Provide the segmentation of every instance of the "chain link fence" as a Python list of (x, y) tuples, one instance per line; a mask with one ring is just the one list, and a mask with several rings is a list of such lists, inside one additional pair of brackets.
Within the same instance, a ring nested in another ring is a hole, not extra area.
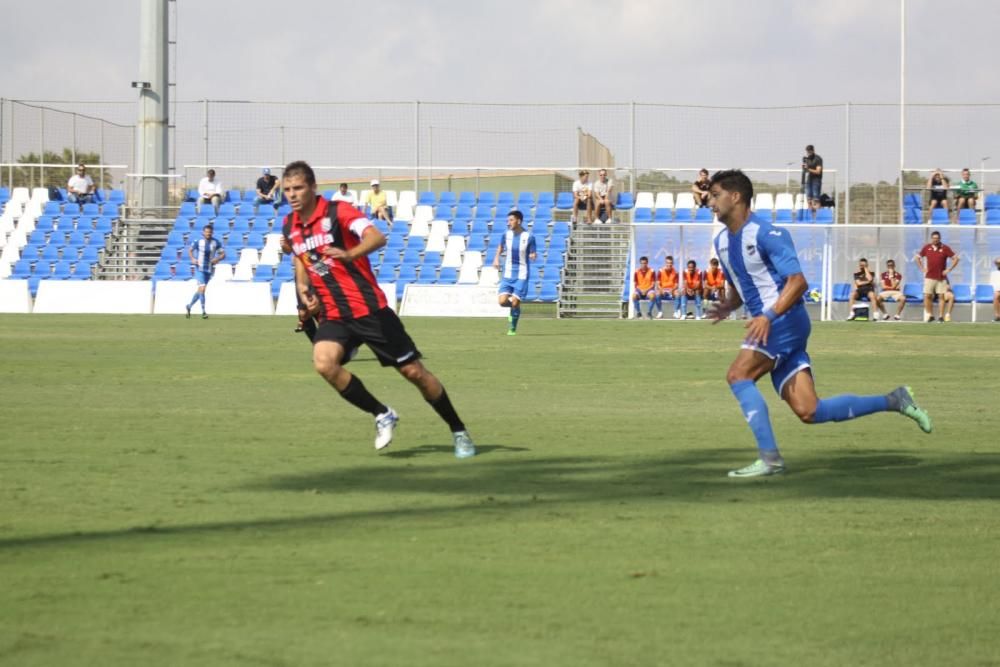
[[(257, 175), (250, 167), (279, 166), (295, 159), (345, 168), (324, 170), (324, 180), (357, 182), (374, 177), (399, 181), (395, 189), (440, 190), (492, 169), (560, 172), (559, 183), (573, 180), (575, 165), (613, 168), (619, 182), (632, 191), (685, 191), (698, 167), (719, 168), (735, 166), (759, 170), (758, 189), (770, 192), (800, 192), (799, 167), (805, 144), (814, 144), (829, 171), (823, 189), (836, 200), (838, 222), (889, 223), (900, 221), (900, 117), (898, 105), (850, 103), (758, 108), (717, 107), (629, 102), (581, 104), (394, 102), (312, 103), (202, 100), (173, 102), (170, 106), (170, 171), (178, 176), (175, 192), (195, 186), (206, 164), (216, 166), (220, 180), (235, 188), (252, 188)], [(104, 164), (133, 164), (136, 104), (125, 102), (36, 102), (1, 100), (0, 109), (0, 161), (25, 163), (27, 156), (57, 155), (65, 162), (82, 153), (98, 155)], [(1000, 136), (995, 130), (1000, 104), (968, 105), (910, 104), (905, 114), (907, 164), (952, 168), (969, 167), (986, 182), (979, 183), (986, 192), (1000, 189), (997, 174), (982, 167), (1000, 164)], [(56, 185), (61, 175), (30, 170), (19, 177), (35, 184)], [(103, 174), (106, 187), (122, 187), (124, 173)], [(915, 168), (904, 185), (919, 189), (922, 177)], [(6, 186), (14, 176), (10, 167), (2, 177)]]

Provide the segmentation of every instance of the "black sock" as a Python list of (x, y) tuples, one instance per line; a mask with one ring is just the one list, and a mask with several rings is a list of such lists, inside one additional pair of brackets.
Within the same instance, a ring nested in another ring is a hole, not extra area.
[(452, 432), (465, 431), (465, 425), (457, 414), (450, 400), (446, 391), (442, 388), (442, 393), (437, 399), (427, 401), (431, 406), (448, 425)]
[(388, 408), (371, 395), (357, 376), (352, 375), (347, 387), (338, 393), (347, 401), (358, 408), (375, 416), (387, 412)]

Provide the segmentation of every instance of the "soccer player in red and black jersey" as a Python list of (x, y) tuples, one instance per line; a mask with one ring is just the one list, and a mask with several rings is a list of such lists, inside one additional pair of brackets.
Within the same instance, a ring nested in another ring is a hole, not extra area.
[(378, 401), (354, 375), (344, 368), (345, 352), (365, 343), (384, 366), (392, 366), (419, 389), (425, 399), (449, 426), (452, 433), (456, 457), (465, 458), (475, 455), (474, 444), (441, 383), (420, 361), (421, 354), (386, 300), (372, 271), (367, 255), (385, 245), (386, 238), (365, 216), (349, 203), (329, 201), (318, 195), (314, 172), (306, 162), (296, 161), (284, 167), (283, 192), (293, 211), (283, 220), (282, 236), (293, 251), (296, 286), (299, 299), (319, 322), (313, 338), (314, 368), (345, 400), (374, 416), (376, 428), (375, 449), (381, 450), (390, 444), (398, 418), (394, 410)]

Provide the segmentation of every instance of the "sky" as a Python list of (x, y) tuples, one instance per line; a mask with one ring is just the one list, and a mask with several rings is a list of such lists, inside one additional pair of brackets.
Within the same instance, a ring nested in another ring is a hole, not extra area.
[[(626, 102), (749, 107), (899, 102), (900, 4), (897, 0), (839, 0), (833, 3), (796, 0), (630, 1), (561, 0), (454, 2), (443, 0), (383, 0), (377, 3), (348, 3), (326, 0), (293, 0), (284, 4), (261, 0), (177, 0), (177, 98), (181, 100), (479, 102), (575, 103)], [(0, 43), (0, 96), (10, 99), (132, 102), (136, 96), (129, 83), (137, 78), (139, 1), (88, 0), (86, 26), (74, 17), (79, 2), (67, 0), (19, 3), (15, 24), (36, 29), (8, 29)], [(1000, 77), (994, 76), (996, 26), (1000, 25), (1000, 4), (994, 0), (909, 0), (907, 4), (907, 103), (1000, 103)], [(935, 114), (914, 119), (915, 131), (948, 133), (960, 140), (942, 160), (975, 163), (994, 146), (1000, 164), (1000, 144), (992, 135), (982, 148), (981, 128), (1000, 125), (978, 119), (967, 133), (962, 120)], [(891, 166), (899, 147), (882, 118), (869, 131), (880, 140), (878, 159)], [(836, 130), (816, 142), (844, 144)], [(944, 151), (936, 146), (925, 159), (914, 146), (921, 161), (938, 157)], [(623, 140), (602, 137), (623, 154)]]

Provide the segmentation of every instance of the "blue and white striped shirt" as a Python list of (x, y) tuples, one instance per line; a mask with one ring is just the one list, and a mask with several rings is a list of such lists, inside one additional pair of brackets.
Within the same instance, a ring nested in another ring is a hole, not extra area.
[(528, 280), (530, 265), (530, 255), (536, 254), (536, 243), (533, 234), (527, 231), (516, 233), (512, 230), (507, 230), (504, 235), (501, 246), (506, 253), (502, 277), (506, 279)]
[(214, 238), (207, 240), (203, 237), (191, 243), (191, 249), (195, 257), (196, 264), (201, 272), (208, 272), (212, 271), (212, 260), (222, 247), (220, 242)]
[[(725, 229), (717, 235), (714, 242), (717, 255), (721, 262), (728, 280), (735, 287), (752, 315), (757, 316), (774, 306), (789, 277), (802, 271), (790, 233), (787, 229), (780, 229), (769, 223), (751, 219), (735, 235)], [(794, 307), (802, 307), (800, 302)]]

